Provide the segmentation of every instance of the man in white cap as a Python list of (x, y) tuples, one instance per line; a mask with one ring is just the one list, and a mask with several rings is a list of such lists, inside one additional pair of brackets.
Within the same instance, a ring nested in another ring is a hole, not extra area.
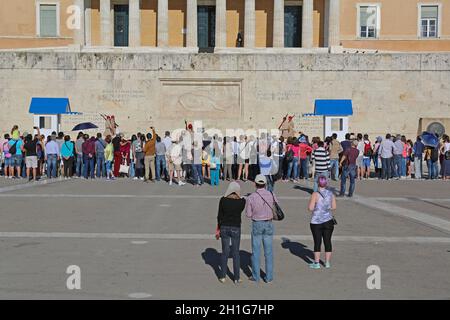
[(249, 196), (247, 200), (246, 211), (246, 216), (252, 220), (252, 274), (251, 281), (259, 282), (260, 278), (260, 260), (261, 240), (264, 246), (264, 251), (266, 271), (266, 278), (264, 279), (266, 283), (271, 283), (273, 280), (273, 257), (272, 246), (274, 230), (272, 221), (273, 217), (273, 210), (274, 202), (278, 202), (274, 195), (270, 191), (266, 190), (267, 179), (264, 175), (258, 174), (255, 179), (256, 191)]

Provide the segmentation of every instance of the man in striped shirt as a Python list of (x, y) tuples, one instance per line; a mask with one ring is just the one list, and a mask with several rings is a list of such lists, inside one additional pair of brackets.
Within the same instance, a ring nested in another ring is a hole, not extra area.
[(318, 177), (320, 176), (324, 176), (328, 178), (329, 178), (330, 162), (330, 155), (328, 151), (324, 149), (324, 144), (323, 140), (318, 142), (318, 147), (317, 149), (313, 151), (311, 159), (315, 161), (314, 187), (314, 192), (317, 192), (318, 188)]

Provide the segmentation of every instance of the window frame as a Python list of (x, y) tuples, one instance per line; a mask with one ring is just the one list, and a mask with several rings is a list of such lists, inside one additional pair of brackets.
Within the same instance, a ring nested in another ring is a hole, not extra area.
[[(438, 2), (434, 3), (424, 3), (422, 2), (417, 4), (418, 17), (417, 20), (417, 35), (418, 39), (427, 40), (434, 40), (439, 39), (441, 38), (442, 16), (442, 3)], [(437, 20), (436, 31), (436, 36), (434, 37), (426, 37), (422, 36), (422, 7), (427, 7), (427, 6), (431, 7), (435, 6), (438, 10)]]
[[(50, 1), (36, 1), (36, 36), (40, 38), (56, 38), (60, 37), (60, 2)], [(54, 36), (41, 36), (40, 14), (40, 13), (41, 5), (55, 5), (56, 7), (56, 35)]]
[[(382, 7), (381, 3), (375, 3), (371, 2), (373, 3), (357, 3), (356, 6), (357, 13), (356, 34), (356, 38), (360, 40), (379, 40), (381, 33), (381, 7)], [(376, 7), (376, 16), (375, 37), (362, 37), (361, 34), (361, 7)]]

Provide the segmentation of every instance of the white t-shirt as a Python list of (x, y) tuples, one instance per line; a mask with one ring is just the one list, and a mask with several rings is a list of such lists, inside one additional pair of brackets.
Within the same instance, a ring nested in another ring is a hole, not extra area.
[(364, 152), (364, 141), (360, 141), (357, 146), (357, 148), (359, 152), (359, 156), (363, 156)]

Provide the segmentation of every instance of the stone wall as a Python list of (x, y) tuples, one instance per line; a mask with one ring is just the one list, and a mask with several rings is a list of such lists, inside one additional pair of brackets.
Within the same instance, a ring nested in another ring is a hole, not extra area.
[(416, 135), (420, 118), (450, 117), (450, 54), (267, 54), (261, 53), (239, 54), (126, 53), (32, 52), (5, 52), (0, 52), (0, 132), (9, 131), (13, 124), (19, 124), (24, 130), (32, 127), (32, 117), (27, 110), (32, 96), (57, 97), (70, 97), (72, 111), (84, 112), (91, 119), (94, 113), (114, 114), (123, 132), (147, 131), (151, 124), (160, 130), (184, 127), (184, 121), (203, 120), (205, 127), (230, 128), (273, 128), (278, 126), (281, 118), (287, 113), (298, 114), (314, 112), (314, 99), (353, 99), (354, 115), (350, 119), (350, 131), (375, 135), (400, 132), (412, 137)]

